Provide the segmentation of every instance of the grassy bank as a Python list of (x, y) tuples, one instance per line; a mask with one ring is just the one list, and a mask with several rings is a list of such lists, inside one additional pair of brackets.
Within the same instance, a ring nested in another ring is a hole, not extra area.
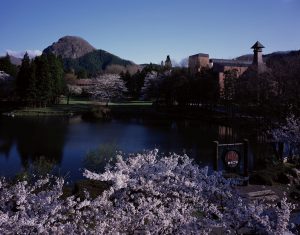
[(6, 114), (12, 116), (71, 116), (71, 115), (84, 113), (90, 110), (93, 104), (91, 101), (82, 99), (70, 99), (69, 104), (67, 104), (67, 100), (64, 98), (62, 98), (60, 104), (53, 105), (46, 107), (35, 108), (33, 107), (25, 107), (16, 109)]
[[(9, 116), (70, 116), (78, 114), (82, 114), (91, 111), (94, 106), (101, 106), (101, 105), (105, 106), (105, 103), (91, 101), (91, 100), (82, 98), (78, 99), (74, 98), (70, 99), (68, 104), (66, 98), (62, 98), (59, 104), (53, 105), (46, 107), (37, 108), (31, 107), (26, 107), (14, 109), (13, 111), (6, 112), (5, 114)], [(132, 101), (133, 102), (111, 103), (108, 104), (109, 108), (116, 110), (120, 109), (126, 112), (133, 113), (137, 110), (145, 108), (148, 108), (152, 106), (152, 102)]]

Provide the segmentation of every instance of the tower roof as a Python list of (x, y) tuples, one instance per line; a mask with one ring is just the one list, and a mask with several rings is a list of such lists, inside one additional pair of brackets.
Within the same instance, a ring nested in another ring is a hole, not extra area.
[(265, 48), (258, 40), (251, 48), (252, 49)]

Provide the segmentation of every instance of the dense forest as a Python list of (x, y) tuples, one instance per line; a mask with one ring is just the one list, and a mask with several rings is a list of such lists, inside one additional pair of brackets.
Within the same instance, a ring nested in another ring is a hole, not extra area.
[(42, 107), (46, 106), (50, 104), (59, 103), (59, 96), (63, 93), (64, 83), (63, 76), (64, 78), (64, 73), (62, 61), (53, 55), (46, 55), (44, 54), (40, 56), (35, 58), (34, 60), (30, 60), (28, 54), (25, 54), (20, 67), (19, 72), (16, 78), (16, 92), (15, 97), (21, 104), (36, 107)]

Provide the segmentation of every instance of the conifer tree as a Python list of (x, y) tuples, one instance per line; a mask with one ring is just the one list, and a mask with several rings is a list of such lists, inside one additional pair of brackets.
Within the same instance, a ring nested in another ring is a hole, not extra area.
[(47, 56), (43, 54), (35, 59), (36, 69), (37, 86), (37, 90), (38, 106), (44, 107), (48, 104), (50, 100), (52, 95), (52, 91), (51, 86), (52, 86), (50, 78), (51, 74), (50, 75), (50, 70), (47, 58)]
[(1, 58), (0, 59), (0, 71), (3, 71), (8, 74), (14, 77), (18, 76), (17, 75), (17, 66), (11, 63), (10, 58), (10, 57), (7, 53), (6, 56)]
[(56, 57), (55, 55), (51, 54), (50, 53), (47, 57), (49, 66), (50, 78), (51, 98), (51, 103), (58, 103), (59, 101), (59, 97), (63, 91), (63, 75), (64, 71), (63, 70), (63, 66), (61, 60)]
[(29, 78), (31, 75), (30, 63), (30, 59), (27, 52), (26, 52), (23, 58), (19, 73), (18, 74), (16, 82), (16, 89), (17, 95), (21, 102), (26, 103), (26, 94), (28, 87), (28, 82)]
[(38, 100), (37, 93), (37, 87), (36, 70), (36, 65), (33, 60), (30, 67), (30, 76), (28, 80), (28, 87), (26, 92), (27, 104), (34, 107), (37, 105), (37, 98)]

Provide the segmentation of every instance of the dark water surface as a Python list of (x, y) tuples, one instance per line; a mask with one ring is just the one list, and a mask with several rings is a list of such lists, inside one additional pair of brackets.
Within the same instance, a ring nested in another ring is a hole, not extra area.
[(115, 144), (123, 153), (135, 153), (158, 148), (160, 152), (166, 153), (173, 152), (181, 154), (184, 152), (195, 159), (202, 166), (207, 165), (212, 167), (213, 163), (213, 154), (212, 141), (218, 140), (222, 143), (229, 143), (239, 141), (244, 138), (250, 138), (250, 146), (251, 166), (258, 164), (256, 159), (261, 157), (269, 149), (266, 145), (257, 143), (257, 134), (253, 130), (241, 129), (236, 129), (202, 122), (178, 121), (161, 121), (136, 119), (120, 120), (113, 120), (109, 122), (85, 122), (79, 117), (66, 118), (58, 117), (28, 117), (16, 118), (2, 116), (0, 119), (0, 176), (12, 177), (23, 169), (28, 163), (33, 161), (41, 156), (56, 161), (61, 175), (68, 175), (69, 180), (75, 180), (81, 178), (82, 174), (80, 170), (83, 166), (83, 160), (88, 151), (95, 149), (102, 144)]

